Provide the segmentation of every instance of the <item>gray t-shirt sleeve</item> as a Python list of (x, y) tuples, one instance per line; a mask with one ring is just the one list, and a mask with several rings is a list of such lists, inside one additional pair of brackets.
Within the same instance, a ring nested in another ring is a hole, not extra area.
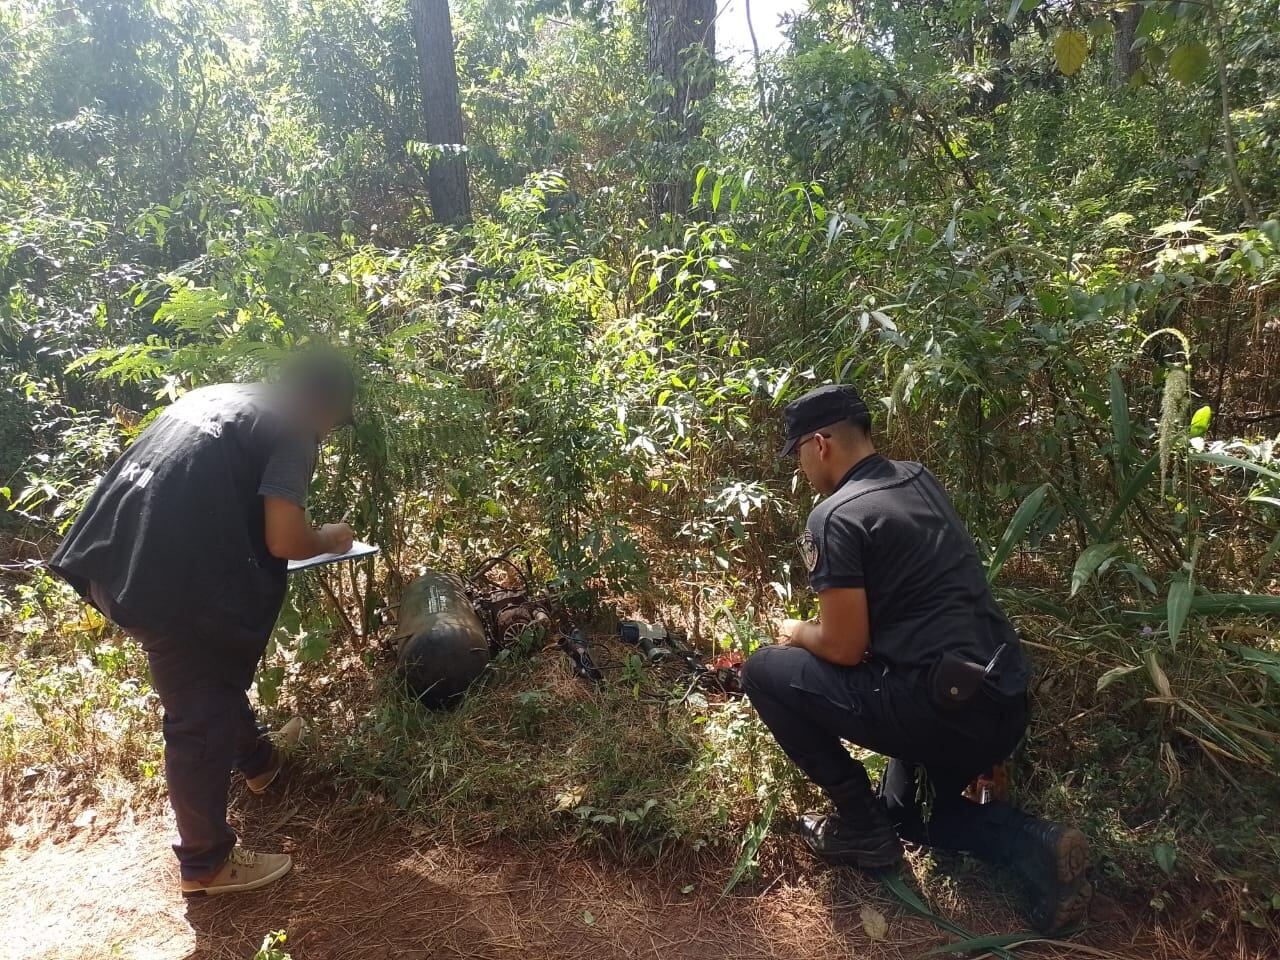
[(316, 461), (316, 444), (309, 438), (287, 430), (282, 434), (265, 467), (258, 491), (260, 496), (274, 496), (290, 501), (305, 510), (309, 485)]
[(809, 576), (811, 589), (818, 593), (830, 589), (865, 587), (864, 564), (864, 546), (862, 533), (856, 524), (850, 523), (836, 513), (815, 510), (808, 521), (801, 545)]

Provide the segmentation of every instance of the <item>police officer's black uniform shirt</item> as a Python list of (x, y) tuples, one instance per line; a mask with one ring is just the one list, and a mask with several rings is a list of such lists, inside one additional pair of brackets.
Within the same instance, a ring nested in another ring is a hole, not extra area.
[(1006, 646), (991, 677), (1001, 692), (1015, 696), (1026, 687), (1027, 669), (1015, 631), (994, 600), (972, 540), (935, 477), (919, 463), (892, 461), (875, 453), (859, 462), (844, 478), (837, 490), (811, 512), (799, 545), (815, 593), (834, 588), (865, 588), (867, 595), (870, 632), (869, 657), (903, 674), (927, 670), (944, 651), (953, 651), (986, 665), (1002, 643)]
[(272, 630), (285, 596), (287, 562), (271, 555), (265, 543), (264, 495), (278, 496), (304, 507), (317, 452), (317, 438), (287, 416), (282, 396), (271, 386), (226, 384), (195, 389), (164, 410), (105, 475), (49, 564), (87, 598), (90, 580), (106, 590), (136, 627), (175, 634), (200, 623), (227, 645), (221, 654), (237, 681), (252, 670)]

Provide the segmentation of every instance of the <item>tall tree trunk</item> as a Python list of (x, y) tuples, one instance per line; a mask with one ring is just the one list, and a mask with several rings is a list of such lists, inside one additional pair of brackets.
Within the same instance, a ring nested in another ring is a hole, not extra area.
[(714, 72), (716, 0), (647, 0), (648, 72), (655, 87), (652, 104), (662, 125), (659, 140), (664, 148), (660, 161), (666, 168), (665, 178), (651, 184), (650, 193), (655, 216), (665, 213), (682, 214), (690, 208), (694, 181), (687, 167), (686, 148), (701, 137), (703, 126), (701, 103), (714, 89)]
[(427, 188), (433, 216), (438, 222), (453, 224), (468, 222), (471, 218), (470, 200), (465, 156), (462, 152), (464, 137), (453, 37), (447, 0), (409, 0), (413, 33), (418, 56), (420, 89), (426, 142), (445, 151), (443, 156), (433, 156), (428, 165)]
[(1144, 10), (1139, 4), (1135, 3), (1111, 13), (1115, 29), (1114, 42), (1114, 65), (1115, 69), (1114, 80), (1117, 85), (1127, 84), (1139, 68), (1140, 54), (1131, 49), (1135, 39), (1136, 28)]

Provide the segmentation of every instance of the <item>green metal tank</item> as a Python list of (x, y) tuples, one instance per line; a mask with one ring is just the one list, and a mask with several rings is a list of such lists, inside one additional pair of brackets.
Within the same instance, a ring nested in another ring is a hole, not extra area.
[(472, 683), (481, 676), (490, 658), (490, 649), (481, 621), (466, 595), (461, 577), (428, 569), (405, 588), (401, 597), (398, 628), (395, 637), (400, 643), (397, 669), (411, 694), (425, 705), (438, 708), (455, 705)]

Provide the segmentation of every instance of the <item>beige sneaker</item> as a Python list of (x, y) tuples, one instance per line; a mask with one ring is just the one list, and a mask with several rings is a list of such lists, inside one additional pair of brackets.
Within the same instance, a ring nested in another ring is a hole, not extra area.
[(246, 783), (250, 791), (257, 795), (263, 793), (276, 779), (286, 759), (295, 752), (306, 731), (305, 721), (299, 717), (292, 717), (281, 729), (269, 735), (273, 745), (272, 764), (265, 772), (253, 777), (246, 777)]
[(181, 880), (181, 892), (185, 897), (209, 896), (257, 889), (274, 882), (288, 873), (292, 866), (290, 855), (258, 853), (235, 846), (221, 867), (204, 880)]

